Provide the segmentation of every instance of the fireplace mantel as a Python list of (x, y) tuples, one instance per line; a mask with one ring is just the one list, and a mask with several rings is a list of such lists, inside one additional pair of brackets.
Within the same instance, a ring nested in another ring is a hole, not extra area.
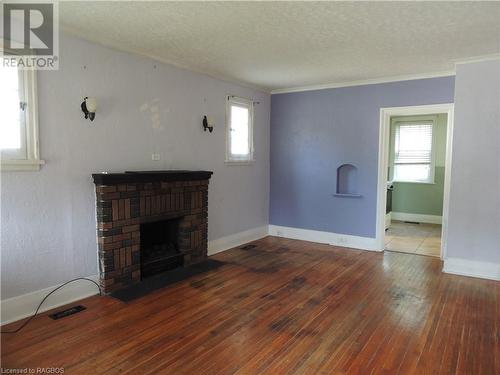
[(214, 172), (208, 171), (173, 170), (165, 170), (161, 171), (128, 171), (121, 173), (100, 173), (92, 175), (95, 185), (111, 185), (127, 183), (151, 182), (164, 181), (183, 181), (204, 180), (208, 180)]
[(208, 198), (208, 186), (212, 171), (169, 170), (167, 171), (133, 171), (121, 173), (101, 173), (92, 175), (96, 188), (97, 238), (100, 282), (104, 291), (108, 293), (141, 281), (141, 227), (149, 223), (173, 219), (178, 220), (178, 251), (182, 257), (181, 264), (185, 266), (202, 261), (207, 258)]

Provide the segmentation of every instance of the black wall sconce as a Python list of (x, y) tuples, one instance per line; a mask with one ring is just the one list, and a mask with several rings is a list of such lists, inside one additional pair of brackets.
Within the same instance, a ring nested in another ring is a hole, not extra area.
[(211, 134), (212, 130), (213, 132), (215, 122), (213, 118), (211, 117), (204, 116), (203, 119), (203, 125), (204, 131), (207, 131), (207, 128)]
[(97, 102), (95, 98), (91, 97), (85, 97), (82, 103), (81, 104), (81, 109), (84, 114), (85, 119), (90, 119), (90, 121), (93, 121), (95, 117), (95, 113), (97, 108)]

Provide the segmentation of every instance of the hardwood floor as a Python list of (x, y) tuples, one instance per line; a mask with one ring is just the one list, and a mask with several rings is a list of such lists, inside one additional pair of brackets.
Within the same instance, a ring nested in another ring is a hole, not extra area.
[(87, 307), (86, 311), (55, 321), (45, 316), (38, 317), (17, 335), (2, 335), (2, 367), (10, 368), (64, 367), (65, 373), (78, 374), (114, 373), (147, 374), (365, 374), (500, 374), (500, 282), (442, 274), (440, 259), (409, 254), (365, 252), (300, 241), (268, 237), (253, 243), (258, 246), (250, 250), (234, 249), (218, 254), (214, 258), (230, 263), (218, 269), (160, 290), (127, 304), (109, 297), (92, 297), (80, 302)]

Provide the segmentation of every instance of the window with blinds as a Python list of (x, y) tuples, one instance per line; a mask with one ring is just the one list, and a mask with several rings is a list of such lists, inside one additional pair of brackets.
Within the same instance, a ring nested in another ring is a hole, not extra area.
[(422, 123), (397, 123), (395, 128), (394, 163), (394, 180), (402, 182), (411, 182), (432, 183), (434, 178), (433, 167), (434, 158), (433, 151), (433, 122)]

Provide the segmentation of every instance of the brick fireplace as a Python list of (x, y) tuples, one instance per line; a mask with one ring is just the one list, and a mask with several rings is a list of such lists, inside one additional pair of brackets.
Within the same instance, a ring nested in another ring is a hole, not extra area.
[(187, 266), (204, 260), (207, 256), (207, 223), (208, 185), (212, 172), (206, 171), (173, 171), (154, 171), (93, 174), (96, 193), (97, 233), (100, 283), (105, 292), (109, 293), (138, 282), (144, 278), (177, 267)]

